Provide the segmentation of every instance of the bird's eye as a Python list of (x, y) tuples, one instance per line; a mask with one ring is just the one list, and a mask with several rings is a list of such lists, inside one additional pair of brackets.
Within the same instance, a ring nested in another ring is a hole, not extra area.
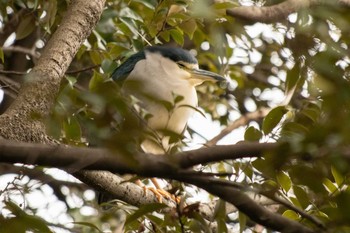
[(187, 67), (185, 65), (181, 63), (177, 63), (178, 67), (182, 69), (185, 68)]

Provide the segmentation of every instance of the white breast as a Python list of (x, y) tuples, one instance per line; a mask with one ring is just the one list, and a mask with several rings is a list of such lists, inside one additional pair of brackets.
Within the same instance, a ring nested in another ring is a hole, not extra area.
[[(189, 75), (187, 72), (179, 68), (176, 64), (169, 60), (163, 58), (157, 54), (146, 54), (147, 59), (139, 61), (124, 83), (123, 90), (128, 94), (132, 95), (141, 101), (141, 106), (153, 116), (148, 119), (148, 126), (157, 133), (159, 137), (162, 137), (161, 130), (168, 130), (180, 135), (186, 127), (188, 120), (193, 113), (198, 101), (196, 91), (193, 85), (186, 79)], [(147, 139), (143, 144), (146, 152), (155, 153), (162, 153), (169, 149), (168, 138), (163, 138), (162, 143), (164, 148), (153, 148), (156, 146)], [(165, 106), (164, 101), (168, 102), (173, 104), (173, 108), (169, 111)], [(177, 103), (174, 103), (175, 96), (182, 96), (183, 100)]]

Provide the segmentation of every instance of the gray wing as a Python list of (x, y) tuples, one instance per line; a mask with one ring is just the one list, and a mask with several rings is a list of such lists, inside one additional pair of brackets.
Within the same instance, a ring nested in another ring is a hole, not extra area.
[(131, 56), (123, 63), (118, 67), (115, 69), (111, 76), (112, 79), (116, 82), (121, 85), (128, 76), (131, 73), (135, 66), (138, 61), (145, 59), (145, 55), (144, 51), (141, 51)]

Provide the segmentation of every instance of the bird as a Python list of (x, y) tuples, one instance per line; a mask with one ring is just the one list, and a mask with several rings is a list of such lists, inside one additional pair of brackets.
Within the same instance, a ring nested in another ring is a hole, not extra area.
[[(120, 66), (115, 69), (111, 76), (112, 80), (120, 85), (122, 94), (126, 96), (132, 96), (137, 101), (138, 115), (142, 111), (147, 113), (146, 126), (151, 133), (141, 143), (141, 148), (145, 153), (160, 154), (166, 154), (175, 143), (172, 142), (168, 132), (177, 135), (182, 135), (187, 127), (187, 122), (198, 106), (198, 99), (196, 91), (196, 87), (206, 81), (217, 82), (224, 82), (227, 80), (221, 75), (199, 68), (198, 62), (194, 55), (188, 51), (179, 47), (161, 46), (149, 46), (127, 58)], [(152, 180), (157, 189), (161, 189), (154, 178)], [(154, 194), (167, 196), (163, 191)]]
[(111, 78), (116, 82), (121, 84), (122, 90), (124, 95), (131, 95), (137, 99), (141, 108), (147, 111), (149, 116), (147, 120), (147, 127), (154, 132), (155, 140), (151, 138), (146, 138), (141, 145), (144, 151), (148, 153), (159, 154), (165, 154), (171, 146), (169, 142), (169, 136), (163, 134), (166, 132), (171, 132), (180, 136), (185, 130), (189, 119), (194, 112), (198, 105), (198, 99), (195, 87), (206, 81), (219, 82), (225, 82), (226, 80), (223, 76), (206, 70), (200, 69), (197, 60), (193, 54), (188, 51), (178, 47), (162, 46), (150, 46), (131, 56), (112, 73)]

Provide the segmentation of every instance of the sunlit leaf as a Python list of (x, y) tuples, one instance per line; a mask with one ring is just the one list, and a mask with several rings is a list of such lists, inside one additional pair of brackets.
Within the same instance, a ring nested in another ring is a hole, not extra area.
[(335, 184), (332, 183), (329, 179), (325, 178), (323, 182), (323, 183), (326, 187), (328, 189), (329, 193), (335, 193), (338, 189)]
[(290, 189), (292, 184), (290, 179), (288, 175), (285, 172), (281, 171), (277, 173), (276, 177), (278, 182), (284, 190), (286, 192), (288, 192)]
[(295, 212), (292, 210), (285, 210), (287, 211), (283, 212), (282, 216), (283, 216), (290, 219), (294, 220), (298, 220), (299, 219), (299, 215)]
[(181, 46), (182, 46), (184, 42), (184, 38), (182, 32), (176, 29), (173, 29), (168, 32), (170, 32), (170, 36), (174, 39), (175, 42)]
[(150, 204), (147, 204), (143, 205), (136, 211), (132, 214), (128, 216), (125, 223), (126, 225), (132, 222), (145, 215), (151, 212), (157, 211), (159, 210), (167, 207), (167, 205), (160, 203), (154, 203)]
[(269, 134), (278, 124), (281, 120), (285, 113), (287, 113), (288, 110), (283, 106), (279, 106), (271, 110), (268, 114), (264, 119), (263, 122), (262, 129), (265, 135)]
[(331, 170), (333, 177), (335, 181), (339, 188), (343, 183), (344, 181), (344, 176), (341, 174), (339, 172), (334, 166), (331, 166)]

